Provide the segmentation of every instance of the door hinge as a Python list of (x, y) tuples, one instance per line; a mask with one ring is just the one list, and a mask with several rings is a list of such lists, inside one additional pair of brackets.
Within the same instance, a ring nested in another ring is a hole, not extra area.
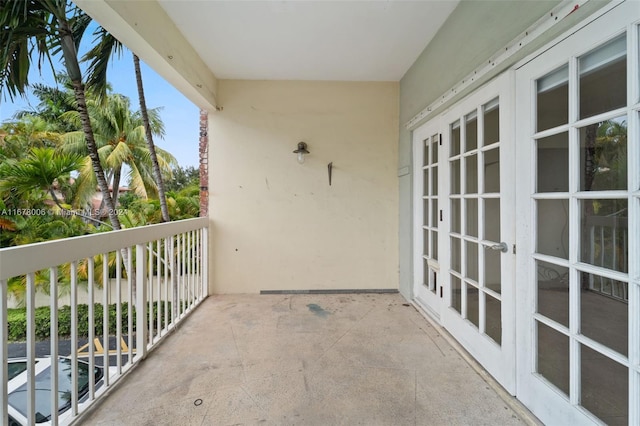
[(437, 135), (439, 136), (439, 145), (442, 146), (442, 134)]
[(443, 288), (444, 287), (440, 286), (440, 298), (443, 298)]
[(512, 247), (513, 254), (516, 254), (516, 246), (517, 245), (513, 244), (513, 249)]
[(441, 223), (443, 220), (443, 212), (441, 209), (439, 212), (439, 219)]

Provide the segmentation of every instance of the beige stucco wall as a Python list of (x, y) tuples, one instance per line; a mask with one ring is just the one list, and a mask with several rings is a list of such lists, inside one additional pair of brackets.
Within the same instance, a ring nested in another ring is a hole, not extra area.
[[(398, 185), (396, 173), (398, 146), (398, 83), (306, 82), (219, 80), (218, 99), (224, 110), (210, 113), (209, 141), (210, 207), (211, 291), (215, 293), (256, 292), (263, 290), (352, 289), (385, 289), (398, 287)], [(299, 164), (293, 151), (299, 141), (307, 141), (310, 152), (304, 164)], [(327, 164), (333, 161), (333, 182), (329, 187)]]

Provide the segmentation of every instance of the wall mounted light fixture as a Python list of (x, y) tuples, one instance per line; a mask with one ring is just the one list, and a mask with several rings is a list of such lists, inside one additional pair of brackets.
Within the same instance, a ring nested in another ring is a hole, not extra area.
[(303, 155), (311, 153), (307, 150), (307, 144), (304, 142), (299, 142), (297, 146), (297, 149), (292, 152), (297, 154), (297, 160), (300, 164), (304, 163), (305, 160)]

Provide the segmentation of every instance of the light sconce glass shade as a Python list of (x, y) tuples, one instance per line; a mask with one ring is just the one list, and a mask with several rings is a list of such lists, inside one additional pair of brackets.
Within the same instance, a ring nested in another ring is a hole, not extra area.
[(299, 142), (297, 146), (297, 149), (292, 152), (297, 154), (297, 160), (300, 164), (304, 163), (305, 158), (304, 157), (305, 154), (309, 154), (310, 153), (307, 149), (307, 144), (304, 142)]

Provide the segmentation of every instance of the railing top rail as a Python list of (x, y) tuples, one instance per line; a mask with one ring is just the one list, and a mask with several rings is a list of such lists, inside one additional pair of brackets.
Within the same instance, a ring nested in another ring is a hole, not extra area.
[(0, 280), (4, 280), (27, 273), (41, 270), (78, 260), (163, 238), (177, 234), (208, 227), (208, 218), (204, 217), (121, 230), (25, 245), (0, 249)]

